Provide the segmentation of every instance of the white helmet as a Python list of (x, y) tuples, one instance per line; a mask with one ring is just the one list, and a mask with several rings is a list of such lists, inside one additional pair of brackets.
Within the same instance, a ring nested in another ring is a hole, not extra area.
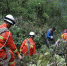
[(34, 32), (30, 32), (29, 35), (35, 35), (35, 33)]
[(13, 25), (14, 23), (15, 25), (14, 18), (13, 16), (9, 14), (10, 15), (6, 15), (6, 18), (5, 16), (4, 21), (8, 22)]

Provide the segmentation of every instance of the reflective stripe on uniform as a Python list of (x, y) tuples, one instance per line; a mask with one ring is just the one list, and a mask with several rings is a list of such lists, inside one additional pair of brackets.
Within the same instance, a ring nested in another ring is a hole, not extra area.
[(0, 39), (2, 39), (2, 41), (4, 37), (0, 35)]
[(16, 62), (9, 62), (9, 65), (11, 65), (15, 63)]
[(63, 34), (61, 36), (63, 39)]
[[(28, 43), (26, 43), (24, 44), (28, 46)], [(33, 48), (33, 45), (31, 45), (29, 46)]]
[(24, 44), (28, 46), (28, 43), (26, 43)]
[(19, 50), (15, 49), (17, 50), (13, 51), (15, 53)]
[(20, 48), (20, 53), (22, 51)]
[(29, 46), (33, 48), (33, 45), (31, 45)]

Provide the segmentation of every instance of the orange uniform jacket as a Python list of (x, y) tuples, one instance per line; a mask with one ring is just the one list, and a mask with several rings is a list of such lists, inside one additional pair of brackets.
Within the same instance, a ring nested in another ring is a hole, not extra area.
[[(36, 54), (36, 46), (32, 39), (33, 38), (29, 38), (30, 46), (29, 53), (31, 57), (33, 54)], [(22, 44), (20, 48), (21, 53), (26, 54), (28, 53), (28, 44), (27, 39), (25, 39)]]
[(67, 41), (67, 33), (63, 33), (65, 34), (62, 34), (62, 38), (66, 41)]
[[(7, 41), (7, 42), (4, 47), (8, 46), (7, 45), (8, 43), (8, 45), (13, 52), (14, 52), (17, 56), (19, 52), (18, 52), (13, 40), (12, 35), (10, 32), (11, 31), (7, 31), (3, 33), (0, 35), (0, 48), (3, 46), (8, 36), (9, 35), (9, 37)], [(7, 28), (6, 24), (5, 23), (1, 25), (0, 24), (0, 28)], [(1, 57), (4, 55), (0, 54), (0, 58)], [(1, 51), (3, 51), (3, 49), (0, 50)], [(10, 33), (11, 34), (9, 34), (9, 33)], [(5, 51), (4, 50), (4, 52), (5, 52)]]

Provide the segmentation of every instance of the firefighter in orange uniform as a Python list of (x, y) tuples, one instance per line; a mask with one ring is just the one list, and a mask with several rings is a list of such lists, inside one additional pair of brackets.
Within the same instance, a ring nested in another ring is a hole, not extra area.
[[(6, 59), (8, 55), (6, 54), (6, 49), (5, 48), (7, 46), (7, 43), (9, 47), (11, 50), (8, 50), (10, 53), (11, 54), (11, 59), (9, 60), (9, 63), (8, 66), (15, 66), (14, 58), (15, 59), (14, 52), (19, 58), (22, 59), (22, 56), (19, 53), (16, 46), (15, 45), (13, 40), (11, 32), (8, 30), (11, 27), (11, 25), (15, 24), (15, 22), (14, 22), (14, 17), (12, 15), (9, 14), (7, 15), (6, 15), (6, 17), (4, 18), (4, 23), (2, 25), (0, 25), (0, 58), (2, 58), (2, 59)], [(3, 66), (0, 64), (0, 66)], [(4, 57), (4, 56), (6, 56)], [(6, 54), (6, 55), (5, 55)]]
[(29, 33), (30, 38), (25, 39), (21, 45), (20, 48), (20, 53), (23, 53), (25, 55), (29, 54), (29, 56), (33, 56), (31, 55), (36, 54), (36, 46), (33, 40), (33, 39), (35, 35), (35, 33), (34, 32), (30, 32), (30, 35)]

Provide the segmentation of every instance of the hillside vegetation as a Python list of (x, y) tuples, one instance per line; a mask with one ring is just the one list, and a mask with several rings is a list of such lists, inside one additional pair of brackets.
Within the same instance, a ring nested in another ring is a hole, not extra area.
[[(26, 63), (29, 66), (37, 66), (35, 65), (40, 66), (65, 66), (66, 62), (65, 64), (65, 60), (64, 55), (61, 56), (57, 55), (56, 51), (53, 50), (55, 49), (50, 48), (49, 50), (47, 47), (45, 41), (45, 37), (46, 33), (49, 28), (56, 27), (56, 32), (54, 34), (54, 39), (55, 41), (60, 38), (61, 38), (61, 35), (65, 28), (66, 30), (67, 26), (66, 28), (67, 24), (66, 25), (67, 20), (67, 16), (63, 16), (61, 12), (63, 10), (61, 9), (63, 8), (59, 7), (63, 5), (61, 3), (60, 6), (59, 6), (59, 2), (58, 2), (54, 0), (9, 0), (11, 1), (7, 0), (0, 0), (0, 13), (1, 17), (0, 15), (0, 20), (3, 21), (2, 18), (4, 18), (4, 16), (8, 14), (12, 14), (15, 18), (15, 20), (16, 24), (10, 28), (11, 33), (13, 34), (13, 38), (16, 45), (19, 51), (20, 46), (24, 39), (28, 38), (29, 37), (29, 33), (30, 31), (34, 31), (36, 35), (35, 36), (34, 41), (36, 45), (37, 50), (37, 54), (36, 55), (32, 57), (26, 58), (27, 62), (25, 62), (25, 57), (21, 63), (19, 61), (19, 65), (23, 66), (22, 65), (22, 62)], [(64, 52), (64, 48), (62, 44), (64, 43), (60, 42), (61, 44), (62, 45), (58, 47), (61, 47), (61, 50), (63, 50), (62, 53)], [(58, 49), (55, 50), (59, 51)], [(32, 63), (32, 64), (30, 63), (31, 61)], [(56, 48), (58, 48), (57, 46)], [(61, 54), (61, 51), (60, 52)]]

